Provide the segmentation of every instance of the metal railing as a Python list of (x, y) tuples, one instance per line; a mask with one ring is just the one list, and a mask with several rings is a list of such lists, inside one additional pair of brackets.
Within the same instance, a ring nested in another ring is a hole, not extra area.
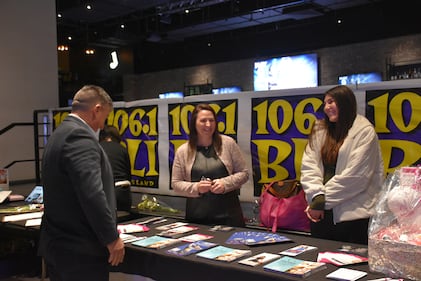
[[(45, 122), (45, 113), (48, 113), (48, 110), (35, 110), (33, 114), (33, 122), (14, 122), (8, 125), (0, 130), (0, 136), (13, 129), (17, 127), (31, 126), (33, 128), (34, 138), (34, 159), (24, 159), (14, 160), (3, 167), (7, 169), (18, 163), (29, 162), (35, 162), (35, 175), (36, 183), (40, 185), (41, 179), (40, 163), (41, 161), (41, 152), (44, 147), (40, 146), (39, 137), (47, 137), (50, 135), (44, 133), (49, 131), (44, 129), (41, 135), (39, 126), (48, 126), (50, 122), (49, 121)], [(42, 121), (40, 123), (40, 113), (42, 117)]]

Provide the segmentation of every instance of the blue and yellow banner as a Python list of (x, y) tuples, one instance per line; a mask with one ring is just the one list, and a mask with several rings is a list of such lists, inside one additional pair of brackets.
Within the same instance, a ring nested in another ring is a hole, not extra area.
[[(276, 180), (299, 178), (302, 156), (313, 122), (323, 116), (323, 93), (333, 86), (325, 87), (259, 92), (244, 92), (235, 94), (194, 96), (184, 98), (155, 100), (145, 100), (118, 104), (108, 118), (107, 123), (118, 128), (123, 140), (122, 145), (126, 146), (129, 152), (132, 168), (132, 186), (142, 192), (155, 194), (176, 195), (170, 186), (171, 169), (176, 149), (188, 139), (190, 118), (195, 105), (202, 102), (211, 104), (217, 114), (217, 128), (220, 133), (233, 137), (239, 143), (249, 167), (251, 178), (241, 189), (240, 200), (252, 202), (259, 195), (263, 184)], [(400, 167), (414, 165), (420, 162), (421, 154), (421, 88), (405, 87), (405, 81), (383, 83), (360, 85), (356, 88), (351, 86), (357, 98), (358, 113), (366, 116), (373, 124), (378, 135), (383, 156), (385, 172), (389, 173)], [(70, 109), (51, 109), (52, 129), (56, 128), (68, 114)]]

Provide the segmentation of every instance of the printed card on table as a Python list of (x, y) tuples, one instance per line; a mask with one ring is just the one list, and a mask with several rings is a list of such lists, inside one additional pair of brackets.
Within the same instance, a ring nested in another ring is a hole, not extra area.
[(245, 259), (239, 261), (240, 264), (242, 264), (255, 267), (256, 266), (261, 265), (276, 259), (280, 257), (280, 256), (281, 255), (264, 252)]
[(368, 262), (368, 258), (354, 254), (345, 253), (339, 252), (320, 252), (317, 257), (317, 261), (333, 264), (337, 266), (342, 266)]
[(183, 226), (189, 224), (185, 222), (175, 222), (173, 223), (172, 223), (156, 227), (156, 230), (167, 230), (178, 227)]
[(325, 263), (309, 261), (307, 260), (303, 260), (287, 256), (285, 256), (270, 263), (263, 266), (264, 270), (287, 275), (291, 276), (300, 277), (304, 278), (316, 272), (327, 268)]
[(181, 256), (185, 256), (202, 251), (218, 245), (215, 243), (204, 241), (198, 241), (190, 243), (181, 245), (178, 247), (173, 248), (168, 250), (167, 253), (176, 255)]
[(168, 237), (177, 238), (187, 233), (198, 229), (198, 227), (196, 226), (182, 225), (184, 226), (181, 226), (169, 229), (161, 232), (156, 235)]
[(367, 275), (367, 273), (363, 271), (353, 269), (345, 268), (340, 268), (326, 275), (326, 278), (331, 279), (345, 281), (354, 281), (359, 279)]
[(314, 250), (318, 249), (317, 248), (317, 247), (309, 245), (302, 244), (288, 249), (280, 252), (280, 254), (285, 255), (292, 256), (296, 256), (302, 253)]
[(145, 232), (149, 231), (149, 228), (147, 226), (140, 224), (134, 223), (130, 223), (132, 224), (119, 224), (117, 225), (117, 229), (120, 234), (123, 233), (130, 233)]
[(250, 250), (246, 250), (238, 249), (222, 246), (217, 246), (207, 250), (206, 250), (197, 254), (198, 257), (200, 257), (218, 261), (229, 262), (233, 261), (237, 259), (246, 255), (250, 255), (251, 251)]
[(186, 242), (193, 242), (203, 240), (207, 240), (212, 238), (215, 236), (204, 234), (197, 233), (189, 235), (182, 237), (179, 238), (179, 239)]
[(132, 245), (142, 247), (154, 249), (161, 249), (179, 242), (179, 241), (180, 240), (166, 237), (163, 237), (155, 235), (155, 236), (148, 237), (144, 239), (133, 242)]

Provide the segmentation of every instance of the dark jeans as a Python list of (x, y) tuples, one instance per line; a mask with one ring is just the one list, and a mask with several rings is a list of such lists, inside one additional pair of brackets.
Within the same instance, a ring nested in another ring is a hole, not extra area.
[(317, 223), (311, 222), (311, 233), (313, 237), (331, 240), (347, 242), (352, 243), (363, 244), (368, 245), (368, 232), (369, 218), (342, 222), (335, 224), (333, 222), (333, 214), (332, 210), (325, 210), (325, 215), (324, 219)]

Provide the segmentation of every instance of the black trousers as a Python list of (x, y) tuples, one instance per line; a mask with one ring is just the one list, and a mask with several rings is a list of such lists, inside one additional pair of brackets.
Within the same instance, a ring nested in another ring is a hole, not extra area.
[(50, 251), (51, 257), (46, 261), (47, 274), (50, 280), (51, 281), (109, 281), (109, 274), (110, 266), (108, 263), (108, 258), (104, 255), (88, 255), (68, 249), (55, 247)]
[(362, 244), (368, 245), (368, 232), (369, 218), (355, 220), (342, 222), (335, 224), (333, 222), (333, 214), (332, 210), (325, 210), (325, 215), (324, 219), (317, 223), (311, 222), (311, 233), (313, 237), (331, 240), (353, 243)]

